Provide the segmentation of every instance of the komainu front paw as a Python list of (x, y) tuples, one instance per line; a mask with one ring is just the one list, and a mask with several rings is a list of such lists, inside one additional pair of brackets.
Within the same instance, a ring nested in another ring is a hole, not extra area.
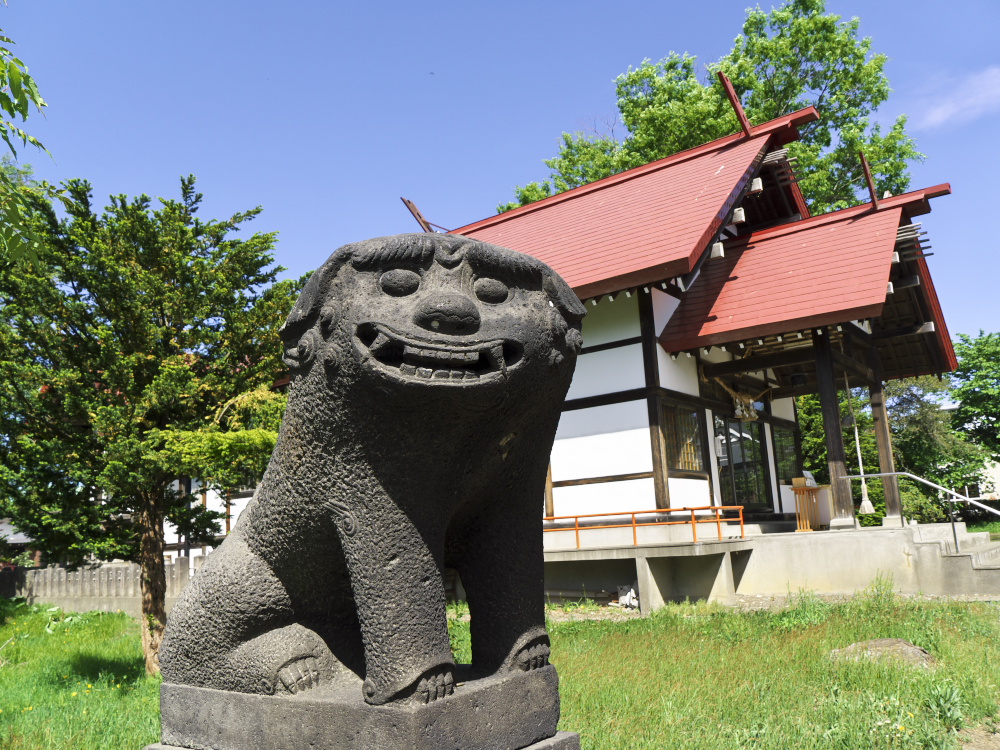
[(514, 661), (515, 666), (522, 671), (526, 672), (534, 669), (538, 669), (548, 665), (550, 656), (550, 648), (547, 636), (532, 641), (525, 645), (516, 655)]
[(419, 681), (414, 695), (417, 701), (424, 704), (452, 695), (454, 691), (454, 680), (452, 668), (448, 666), (444, 666), (426, 673)]
[(426, 671), (415, 681), (397, 691), (391, 684), (380, 692), (376, 682), (370, 678), (364, 681), (363, 692), (366, 702), (372, 705), (382, 705), (390, 702), (400, 704), (427, 704), (453, 694), (455, 687), (453, 672), (455, 664), (445, 663)]
[(265, 680), (265, 689), (271, 694), (281, 691), (294, 695), (319, 686), (320, 682), (320, 671), (318, 659), (310, 655), (292, 660), (284, 664), (277, 672), (277, 678), (273, 683), (269, 683)]

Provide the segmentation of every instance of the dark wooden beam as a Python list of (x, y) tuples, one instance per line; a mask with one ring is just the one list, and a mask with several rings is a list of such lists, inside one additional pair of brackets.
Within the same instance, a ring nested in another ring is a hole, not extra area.
[(612, 349), (638, 344), (642, 342), (641, 336), (637, 336), (621, 340), (608, 342), (591, 346), (584, 346), (579, 353), (580, 355), (589, 354)]
[(934, 333), (936, 329), (934, 322), (926, 322), (924, 323), (877, 332), (873, 334), (873, 338), (879, 341), (889, 339), (921, 334)]
[(647, 388), (637, 388), (628, 390), (573, 399), (565, 401), (562, 410), (563, 412), (634, 401), (644, 399), (647, 395)]
[(908, 277), (899, 279), (896, 281), (892, 282), (893, 290), (897, 291), (908, 288), (916, 287), (920, 287), (920, 279), (919, 275), (913, 275)]
[(867, 382), (873, 382), (875, 379), (875, 374), (870, 368), (863, 364), (858, 362), (842, 353), (831, 348), (831, 354), (834, 362), (839, 368), (850, 371)]
[(784, 351), (747, 357), (719, 363), (704, 365), (704, 375), (708, 378), (760, 371), (773, 368), (814, 362), (815, 355), (812, 347), (804, 347)]
[(812, 394), (817, 392), (817, 384), (814, 382), (796, 386), (780, 386), (772, 389), (771, 394), (772, 400), (787, 398), (794, 398), (799, 396)]
[(638, 304), (640, 328), (648, 418), (650, 434), (650, 446), (652, 457), (655, 502), (657, 508), (670, 508), (667, 464), (665, 454), (665, 446), (659, 401), (656, 390), (659, 385), (659, 368), (657, 352), (659, 346), (656, 335), (652, 297), (652, 293), (640, 295)]
[(833, 351), (828, 330), (824, 328), (819, 332), (814, 332), (813, 340), (816, 357), (816, 369), (828, 460), (834, 516), (830, 525), (835, 525), (839, 521), (841, 526), (854, 519), (854, 509), (851, 489), (847, 480), (846, 459), (839, 408), (839, 399), (834, 369)]
[(842, 325), (842, 330), (847, 333), (852, 337), (870, 346), (874, 337), (861, 327), (853, 323), (848, 322)]
[(623, 481), (652, 478), (654, 473), (649, 471), (635, 473), (594, 477), (583, 478), (571, 480), (565, 480), (555, 481), (550, 484), (554, 488), (558, 488)]

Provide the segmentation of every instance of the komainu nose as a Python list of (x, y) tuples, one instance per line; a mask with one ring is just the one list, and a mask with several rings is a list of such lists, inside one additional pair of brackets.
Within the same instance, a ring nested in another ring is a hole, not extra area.
[(426, 298), (421, 302), (414, 316), (415, 323), (426, 330), (454, 335), (469, 334), (478, 331), (480, 324), (480, 315), (474, 302), (466, 296), (459, 294), (437, 294)]

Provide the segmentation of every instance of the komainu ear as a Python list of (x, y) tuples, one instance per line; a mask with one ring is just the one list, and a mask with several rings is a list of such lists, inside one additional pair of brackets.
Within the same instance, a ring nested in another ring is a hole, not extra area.
[(317, 351), (322, 342), (320, 335), (315, 329), (310, 329), (301, 336), (296, 346), (286, 349), (283, 358), (284, 363), (294, 369), (304, 369), (309, 367), (315, 359)]

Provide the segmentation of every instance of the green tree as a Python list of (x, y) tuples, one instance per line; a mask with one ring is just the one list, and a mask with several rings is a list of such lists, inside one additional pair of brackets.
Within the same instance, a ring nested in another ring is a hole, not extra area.
[(277, 327), (292, 305), (296, 282), (275, 282), (279, 268), (271, 267), (275, 235), (267, 232), (238, 240), (232, 236), (259, 213), (259, 208), (219, 221), (203, 221), (196, 217), (201, 198), (191, 177), (182, 179), (180, 200), (114, 196), (101, 214), (92, 208), (90, 186), (84, 181), (67, 182), (68, 216), (60, 221), (48, 203), (36, 199), (34, 217), (41, 263), (16, 262), (0, 270), (0, 493), (16, 525), (52, 557), (74, 563), (93, 554), (104, 560), (116, 557), (139, 561), (142, 571), (143, 642), (148, 670), (155, 673), (164, 620), (164, 521), (176, 522), (196, 544), (218, 531), (213, 518), (190, 506), (178, 483), (176, 452), (185, 435), (211, 428), (219, 405), (270, 382), (283, 370)]
[[(33, 78), (29, 75), (28, 68), (8, 47), (14, 42), (0, 31), (0, 108), (4, 114), (0, 118), (0, 136), (15, 157), (17, 153), (16, 143), (45, 151), (43, 145), (35, 138), (24, 131), (18, 124), (27, 120), (32, 107), (40, 112), (46, 105)], [(32, 191), (53, 197), (57, 194), (46, 185), (35, 185), (31, 188), (26, 187), (24, 180), (18, 179), (17, 170), (5, 169), (0, 171), (0, 265), (26, 254), (30, 255), (38, 240), (31, 230), (27, 218)]]
[[(950, 413), (943, 405), (953, 396), (948, 383), (931, 376), (888, 381), (885, 390), (896, 470), (908, 472), (955, 490), (977, 482), (986, 460), (986, 454), (952, 426)], [(812, 471), (823, 482), (829, 482), (825, 436), (818, 395), (799, 397), (797, 404), (805, 468)], [(945, 514), (932, 489), (902, 478), (900, 485), (904, 516), (924, 522), (945, 520)], [(851, 396), (860, 439), (865, 472), (879, 472), (879, 461), (870, 404), (865, 389), (852, 389)], [(853, 426), (846, 417), (843, 432), (848, 474), (860, 474)], [(876, 480), (869, 484), (871, 499), (877, 511), (874, 516), (862, 519), (862, 523), (879, 524), (885, 512), (884, 496), (881, 482)], [(840, 391), (840, 411), (844, 418), (850, 413), (846, 391)], [(860, 483), (855, 480), (852, 485), (856, 503), (861, 500)]]
[(908, 163), (922, 158), (905, 129), (906, 117), (900, 117), (887, 131), (869, 121), (874, 111), (889, 97), (889, 85), (883, 70), (886, 56), (872, 53), (870, 38), (858, 38), (858, 18), (843, 23), (838, 15), (825, 13), (825, 0), (792, 0), (771, 12), (751, 8), (730, 53), (708, 66), (705, 77), (700, 77), (695, 56), (673, 52), (659, 62), (644, 61), (616, 79), (617, 109), (628, 134), (620, 140), (610, 133), (562, 135), (559, 155), (545, 162), (551, 171), (550, 179), (515, 188), (516, 201), (497, 207), (502, 212), (739, 131), (738, 121), (715, 74), (721, 70), (730, 78), (752, 124), (759, 124), (813, 104), (820, 112), (821, 120), (803, 127), (801, 141), (789, 145), (790, 155), (798, 160), (799, 184), (814, 214), (858, 204), (866, 193), (857, 151), (864, 150), (872, 165), (878, 191), (904, 192), (909, 184)]
[(960, 334), (954, 346), (960, 362), (953, 376), (952, 396), (960, 403), (954, 414), (954, 425), (986, 450), (994, 460), (1000, 460), (1000, 333), (985, 333), (982, 329), (976, 337)]

